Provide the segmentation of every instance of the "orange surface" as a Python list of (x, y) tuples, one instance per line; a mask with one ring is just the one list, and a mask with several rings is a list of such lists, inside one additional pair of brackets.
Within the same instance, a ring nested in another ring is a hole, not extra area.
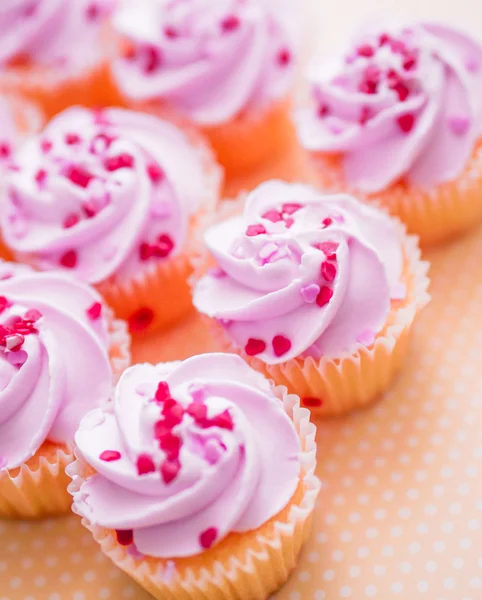
[[(289, 583), (276, 596), (277, 600), (337, 600), (341, 599), (480, 600), (482, 591), (482, 380), (480, 376), (482, 333), (480, 258), (482, 251), (482, 229), (430, 252), (433, 300), (416, 324), (407, 367), (385, 398), (374, 407), (346, 418), (321, 423), (318, 434), (319, 454), (318, 474), (325, 483), (319, 498), (312, 536)], [(0, 523), (0, 600), (148, 600), (149, 596), (101, 555), (87, 530), (83, 530), (76, 516), (37, 523)], [(167, 334), (135, 342), (134, 357), (137, 361), (179, 359), (214, 348), (200, 319), (192, 317)], [(290, 156), (251, 177), (249, 186), (268, 176), (310, 178), (302, 155), (294, 148)], [(233, 181), (228, 187), (233, 195), (241, 185)]]

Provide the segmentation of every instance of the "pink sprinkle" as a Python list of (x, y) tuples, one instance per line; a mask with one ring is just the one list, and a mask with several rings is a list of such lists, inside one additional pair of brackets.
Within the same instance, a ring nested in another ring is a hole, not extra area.
[(52, 142), (48, 140), (42, 140), (40, 144), (41, 150), (43, 153), (47, 153), (51, 150), (52, 146)]
[(158, 184), (165, 178), (165, 174), (161, 167), (156, 163), (150, 163), (147, 167), (147, 172), (151, 180), (154, 184)]
[(178, 30), (174, 27), (167, 24), (164, 28), (164, 32), (165, 36), (172, 40), (177, 39), (180, 35)]
[(253, 237), (261, 234), (265, 234), (266, 232), (266, 228), (261, 224), (252, 224), (247, 227), (246, 231), (246, 235), (250, 237)]
[(124, 168), (133, 168), (134, 164), (134, 157), (127, 153), (123, 153), (116, 156), (111, 157), (107, 158), (104, 162), (104, 166), (107, 171), (112, 172)]
[(80, 218), (77, 214), (73, 213), (67, 215), (64, 220), (63, 223), (63, 228), (67, 229), (72, 227), (76, 225), (80, 222)]
[(321, 271), (320, 269), (321, 274), (325, 281), (331, 282), (335, 279), (337, 272), (336, 266), (333, 264), (326, 261), (324, 261), (321, 266)]
[(167, 485), (173, 481), (177, 476), (179, 472), (181, 467), (179, 461), (176, 459), (172, 460), (167, 460), (162, 464), (161, 469), (161, 475), (164, 482)]
[(86, 313), (89, 319), (94, 321), (99, 319), (101, 315), (102, 311), (102, 304), (99, 302), (94, 302), (86, 311)]
[(47, 176), (47, 172), (45, 169), (41, 169), (39, 170), (38, 170), (35, 176), (35, 180), (40, 189), (44, 189)]
[(215, 527), (211, 527), (202, 532), (199, 537), (200, 546), (204, 549), (209, 549), (214, 543), (218, 535), (218, 531)]
[(320, 118), (325, 118), (330, 112), (329, 106), (327, 104), (323, 104), (319, 106), (317, 113)]
[(86, 15), (88, 20), (92, 21), (96, 20), (99, 16), (101, 11), (98, 5), (94, 3), (92, 3), (87, 7), (86, 11)]
[(193, 384), (189, 386), (188, 390), (193, 400), (200, 403), (205, 401), (209, 394), (206, 386), (198, 384)]
[(466, 63), (466, 67), (469, 72), (473, 73), (477, 73), (479, 70), (480, 66), (478, 62), (474, 57), (470, 57), (467, 61)]
[(366, 330), (357, 336), (356, 341), (361, 344), (366, 346), (370, 346), (374, 343), (375, 339), (375, 333), (371, 330)]
[(117, 451), (113, 450), (105, 450), (99, 455), (99, 459), (105, 462), (111, 462), (116, 461), (121, 459), (121, 453)]
[(459, 116), (452, 116), (448, 118), (448, 124), (452, 131), (455, 135), (460, 136), (464, 135), (469, 129), (471, 121), (469, 117)]
[(238, 29), (241, 23), (240, 24), (240, 19), (235, 15), (227, 15), (221, 22), (221, 27), (224, 32), (229, 33)]
[(212, 277), (218, 279), (226, 277), (227, 275), (225, 271), (219, 267), (214, 267), (208, 271), (208, 274)]
[(30, 309), (28, 310), (27, 310), (24, 316), (24, 319), (29, 321), (36, 322), (43, 316), (41, 312), (36, 309)]
[(392, 286), (390, 296), (392, 300), (404, 300), (407, 296), (407, 287), (404, 283), (400, 282)]
[(323, 218), (322, 224), (324, 228), (326, 228), (330, 226), (333, 222), (333, 219), (329, 217), (328, 217), (324, 219)]
[(303, 298), (305, 302), (310, 303), (310, 304), (315, 302), (318, 295), (320, 291), (320, 287), (316, 284), (310, 284), (310, 285), (303, 287), (300, 291)]
[(273, 255), (277, 253), (278, 249), (278, 248), (275, 243), (269, 242), (268, 242), (261, 248), (258, 254), (259, 258), (263, 261), (263, 264), (266, 264)]
[(272, 343), (273, 350), (274, 354), (278, 357), (282, 356), (290, 350), (292, 345), (289, 339), (282, 335), (278, 335), (273, 338)]
[(273, 209), (269, 210), (262, 215), (262, 218), (266, 219), (274, 223), (278, 222), (282, 220), (282, 216), (281, 213)]
[(277, 60), (278, 64), (282, 67), (286, 67), (291, 64), (292, 60), (292, 56), (291, 52), (287, 49), (283, 49), (278, 53)]
[(1, 144), (0, 142), (0, 158), (5, 159), (9, 158), (11, 154), (11, 149), (10, 145), (6, 142), (2, 142)]
[(374, 51), (373, 47), (368, 44), (367, 44), (360, 46), (357, 50), (357, 54), (360, 56), (369, 58), (373, 56), (375, 52)]
[(22, 350), (20, 350), (13, 352), (9, 352), (7, 355), (7, 359), (10, 364), (20, 367), (21, 366), (27, 361), (28, 357), (28, 355), (26, 351)]
[(150, 74), (157, 70), (160, 66), (162, 61), (161, 60), (161, 55), (158, 49), (153, 46), (149, 46), (144, 49), (145, 58), (146, 56), (145, 69), (146, 73)]
[(223, 454), (223, 449), (219, 441), (215, 439), (209, 439), (206, 443), (204, 448), (205, 452), (205, 459), (212, 465), (217, 463)]
[(24, 336), (21, 334), (14, 334), (10, 335), (7, 335), (4, 340), (6, 348), (12, 352), (16, 352), (20, 350), (25, 340)]
[(67, 133), (65, 136), (65, 143), (68, 145), (74, 145), (80, 143), (81, 139), (79, 135), (75, 133)]
[(303, 205), (298, 203), (284, 203), (282, 206), (282, 211), (284, 214), (291, 215), (300, 210), (303, 208)]
[(73, 165), (69, 167), (65, 173), (65, 175), (73, 184), (83, 188), (86, 188), (94, 177), (94, 176), (82, 167)]
[(157, 218), (167, 218), (172, 214), (172, 210), (171, 205), (169, 202), (157, 200), (154, 200), (151, 205), (151, 215)]

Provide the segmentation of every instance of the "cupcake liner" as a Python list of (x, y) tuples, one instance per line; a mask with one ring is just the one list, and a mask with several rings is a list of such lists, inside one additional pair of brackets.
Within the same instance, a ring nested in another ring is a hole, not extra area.
[[(313, 511), (321, 484), (314, 474), (316, 462), (315, 426), (311, 423), (309, 411), (300, 407), (299, 397), (288, 394), (285, 387), (272, 387), (276, 395), (283, 403), (286, 411), (292, 418), (301, 441), (301, 470), (298, 488), (289, 504), (276, 516), (256, 530), (241, 534), (231, 534), (218, 545), (195, 557), (167, 560), (139, 556), (117, 543), (114, 532), (98, 526), (83, 518), (82, 523), (91, 532), (105, 554), (120, 568), (132, 577), (158, 600), (265, 600), (284, 583), (293, 569), (302, 546), (309, 536)], [(69, 487), (71, 493), (78, 491), (86, 478), (94, 473), (82, 459), (78, 456), (76, 461), (66, 470), (73, 480)]]
[(173, 325), (193, 309), (190, 289), (187, 281), (192, 273), (192, 254), (197, 251), (196, 232), (200, 221), (214, 213), (220, 193), (222, 181), (222, 171), (218, 166), (211, 151), (196, 132), (187, 132), (203, 163), (207, 176), (207, 180), (200, 203), (200, 211), (192, 218), (186, 241), (181, 253), (172, 258), (146, 264), (141, 267), (133, 278), (125, 278), (115, 275), (96, 286), (99, 291), (118, 317), (127, 321), (132, 334), (146, 333), (159, 329), (164, 329)]
[[(293, 359), (277, 365), (268, 365), (256, 357), (248, 356), (232, 342), (223, 326), (214, 319), (204, 317), (219, 350), (239, 354), (250, 366), (278, 384), (285, 386), (292, 393), (300, 396), (302, 404), (310, 409), (314, 416), (324, 418), (343, 415), (355, 409), (365, 407), (376, 401), (386, 389), (402, 367), (408, 352), (410, 332), (415, 317), (428, 303), (430, 299), (428, 292), (429, 281), (427, 276), (429, 264), (421, 260), (421, 254), (417, 237), (407, 235), (405, 226), (394, 217), (399, 237), (402, 241), (405, 260), (404, 281), (407, 287), (406, 300), (392, 300), (392, 308), (384, 330), (377, 335), (373, 344), (368, 346), (356, 342), (351, 352), (345, 352), (335, 358), (322, 357), (318, 359), (311, 357)], [(189, 281), (192, 287), (214, 263), (207, 250), (200, 243), (194, 262), (194, 274)], [(216, 221), (220, 221), (241, 212), (245, 196), (241, 196), (237, 201), (225, 203)], [(204, 229), (213, 223), (205, 221)]]
[[(66, 468), (74, 459), (73, 448), (69, 445), (56, 444), (46, 441), (39, 449), (32, 458), (18, 468), (9, 470), (0, 468), (0, 518), (17, 519), (36, 519), (66, 514), (70, 512), (72, 499), (67, 489), (70, 480), (65, 472)], [(113, 383), (117, 382), (121, 374), (130, 363), (130, 340), (125, 323), (112, 317), (109, 312), (109, 333), (110, 341), (109, 354), (113, 371)]]
[(41, 106), (49, 119), (65, 109), (73, 105), (81, 105), (87, 107), (99, 107), (119, 104), (120, 97), (112, 78), (110, 67), (110, 60), (117, 54), (118, 41), (110, 27), (105, 27), (102, 33), (102, 42), (101, 59), (71, 73), (61, 66), (52, 67), (32, 66), (12, 66), (0, 75), (0, 91), (9, 93), (13, 92), (35, 101)]
[(363, 196), (367, 201), (379, 204), (386, 208), (390, 214), (396, 216), (405, 223), (409, 232), (418, 235), (423, 246), (445, 241), (469, 229), (482, 220), (482, 140), (477, 145), (464, 171), (456, 180), (438, 185), (427, 191), (410, 186), (404, 182), (393, 185), (383, 192), (371, 195), (350, 190), (343, 177), (341, 158), (314, 154), (312, 157), (320, 183), (323, 188), (338, 191), (343, 190)]

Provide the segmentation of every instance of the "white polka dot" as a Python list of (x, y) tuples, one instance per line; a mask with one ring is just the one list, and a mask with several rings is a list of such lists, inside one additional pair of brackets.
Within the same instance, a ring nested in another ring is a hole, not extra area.
[(333, 525), (336, 521), (336, 515), (332, 513), (330, 513), (325, 516), (325, 523), (328, 525)]
[(55, 556), (47, 556), (45, 560), (45, 565), (49, 568), (54, 568), (58, 563), (58, 558)]
[(417, 583), (417, 590), (422, 593), (424, 593), (428, 591), (429, 589), (429, 584), (427, 581), (423, 580), (422, 580)]
[(308, 561), (311, 563), (318, 563), (320, 560), (320, 554), (317, 552), (310, 552), (307, 557)]
[(360, 547), (357, 552), (358, 557), (361, 558), (366, 558), (370, 555), (370, 551), (368, 547)]
[(357, 523), (361, 520), (361, 516), (360, 514), (356, 512), (352, 512), (351, 514), (350, 512), (348, 519), (350, 523)]
[(345, 543), (349, 542), (352, 540), (353, 536), (351, 532), (349, 531), (343, 531), (340, 535), (340, 540)]
[(133, 598), (135, 594), (135, 589), (131, 586), (129, 585), (125, 587), (122, 592), (122, 597), (125, 598)]
[(425, 523), (418, 523), (416, 527), (416, 532), (420, 535), (425, 535), (429, 530), (429, 528), (427, 524)]
[(437, 570), (438, 566), (436, 562), (432, 560), (426, 562), (425, 567), (426, 570), (431, 573), (435, 572)]
[(404, 573), (410, 573), (412, 570), (412, 566), (409, 562), (403, 561), (405, 562), (401, 562), (399, 565), (400, 570)]
[(33, 559), (27, 556), (25, 557), (23, 557), (20, 562), (21, 565), (24, 570), (30, 569), (33, 565)]
[(468, 538), (464, 538), (460, 540), (459, 544), (461, 548), (466, 549), (470, 549), (472, 546), (472, 540)]
[(340, 597), (343, 598), (350, 598), (352, 594), (352, 592), (351, 588), (347, 586), (343, 586), (340, 590)]
[(380, 520), (384, 520), (386, 516), (386, 510), (384, 509), (378, 508), (380, 509), (376, 509), (373, 514), (374, 514), (375, 519)]
[(382, 551), (382, 556), (386, 557), (390, 557), (394, 555), (395, 551), (393, 546), (392, 546), (386, 545), (388, 546), (383, 546)]
[(410, 508), (406, 507), (402, 507), (402, 508), (398, 510), (398, 514), (400, 518), (405, 519), (407, 519), (411, 517), (412, 512)]
[(398, 526), (395, 526), (390, 528), (390, 533), (391, 537), (400, 537), (403, 535), (403, 531), (402, 527)]
[(438, 553), (442, 553), (444, 552), (446, 548), (446, 544), (444, 541), (440, 540), (439, 540), (435, 542), (434, 541), (433, 547), (435, 552)]
[(34, 579), (34, 584), (38, 587), (44, 587), (47, 581), (45, 577), (43, 576), (38, 576)]
[(311, 576), (310, 572), (306, 571), (300, 571), (298, 574), (298, 579), (302, 582), (307, 582), (311, 577)]
[(84, 592), (80, 591), (75, 591), (73, 594), (72, 599), (75, 600), (85, 600), (85, 596)]
[(61, 583), (67, 584), (71, 582), (72, 581), (72, 577), (69, 572), (64, 572), (60, 575), (59, 579)]
[(400, 582), (393, 582), (390, 588), (393, 594), (399, 594), (403, 592), (403, 584)]
[(361, 572), (361, 568), (358, 566), (351, 566), (349, 570), (349, 574), (351, 578), (356, 578), (360, 576)]
[(13, 589), (18, 589), (22, 584), (22, 579), (19, 577), (15, 577), (10, 580), (10, 587)]
[(326, 594), (324, 590), (318, 589), (320, 590), (316, 590), (314, 594), (314, 600), (326, 600)]
[(97, 577), (95, 571), (91, 570), (89, 570), (85, 572), (83, 576), (84, 581), (89, 582), (87, 583), (93, 582), (96, 578)]
[(376, 594), (377, 596), (378, 589), (375, 585), (368, 585), (365, 589), (365, 595), (368, 597), (374, 597)]
[[(61, 600), (61, 595), (58, 593), (54, 593), (48, 596), (48, 600)], [(28, 599), (23, 599), (26, 600)]]
[(365, 534), (368, 539), (373, 539), (377, 537), (378, 535), (378, 529), (372, 527), (367, 529), (365, 533)]
[(105, 587), (104, 587), (100, 589), (98, 595), (99, 599), (104, 600), (108, 599), (111, 596), (111, 592), (109, 588)]
[(334, 570), (330, 569), (327, 569), (323, 574), (323, 579), (326, 581), (330, 581), (334, 579), (335, 575), (335, 574)]
[(344, 554), (342, 550), (334, 550), (331, 555), (333, 560), (337, 562), (341, 562), (343, 560), (344, 556)]
[(328, 536), (326, 532), (318, 532), (316, 536), (316, 541), (321, 544), (325, 544), (328, 540)]

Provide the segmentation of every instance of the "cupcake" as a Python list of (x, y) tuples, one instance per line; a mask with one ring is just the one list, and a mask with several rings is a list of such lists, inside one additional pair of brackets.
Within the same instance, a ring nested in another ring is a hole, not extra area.
[(110, 81), (109, 59), (114, 57), (117, 52), (113, 34), (109, 33), (108, 18), (117, 0), (2, 0), (0, 8), (0, 90), (19, 93), (40, 103), (49, 118), (71, 104), (102, 105), (112, 101), (112, 93), (116, 90)]
[(417, 23), (404, 26), (373, 27), (362, 32), (341, 57), (310, 72), (313, 106), (299, 113), (298, 122), (301, 141), (311, 153), (322, 185), (327, 189), (351, 191), (380, 203), (407, 224), (408, 231), (419, 235), (423, 243), (439, 242), (467, 229), (482, 220), (482, 78), (482, 45), (452, 27), (431, 23)]
[(230, 174), (239, 174), (278, 154), (292, 141), (293, 135), (289, 116), (290, 92), (293, 82), (295, 56), (293, 26), (296, 19), (285, 2), (275, 3), (271, 0), (223, 0), (217, 3), (210, 0), (140, 0), (121, 3), (114, 17), (114, 28), (123, 40), (125, 54), (113, 63), (113, 77), (127, 104), (142, 104), (149, 111), (175, 111), (207, 135), (220, 161)]
[(25, 266), (1, 262), (0, 270), (0, 518), (37, 518), (69, 512), (71, 500), (66, 488), (68, 481), (64, 468), (73, 460), (73, 446), (74, 435), (82, 417), (108, 397), (112, 386), (129, 363), (129, 340), (124, 323), (114, 320), (98, 294), (91, 288), (59, 273), (38, 273)]
[(201, 140), (182, 131), (173, 124), (150, 115), (119, 109), (107, 109), (102, 112), (73, 107), (62, 113), (49, 123), (41, 134), (30, 139), (16, 156), (17, 170), (9, 173), (0, 219), (4, 239), (18, 260), (28, 263), (41, 270), (61, 269), (96, 287), (118, 316), (128, 321), (132, 332), (138, 332), (167, 326), (184, 316), (192, 307), (189, 287), (186, 280), (191, 271), (190, 258), (194, 241), (193, 232), (201, 215), (212, 210), (217, 201), (220, 183), (219, 169)]
[(125, 372), (117, 386), (113, 404), (89, 413), (83, 420), (75, 437), (78, 460), (67, 470), (72, 479), (73, 508), (109, 558), (157, 598), (184, 598), (194, 600), (209, 598), (264, 600), (285, 582), (309, 533), (313, 508), (321, 484), (314, 475), (316, 453), (315, 428), (309, 421), (309, 412), (300, 407), (298, 398), (286, 394), (285, 388), (276, 388), (236, 356), (224, 354), (205, 354), (174, 363), (136, 365)]
[(338, 415), (373, 402), (389, 384), (405, 358), (410, 329), (416, 314), (427, 302), (427, 264), (421, 262), (416, 240), (405, 235), (403, 226), (375, 208), (361, 204), (348, 195), (324, 195), (310, 186), (272, 181), (260, 186), (249, 195), (244, 206), (238, 204), (238, 214), (209, 227), (204, 234), (209, 256), (203, 257), (194, 290), (194, 304), (198, 311), (210, 318), (214, 334), (225, 350), (239, 353), (250, 365), (300, 397), (302, 404), (322, 416)]

